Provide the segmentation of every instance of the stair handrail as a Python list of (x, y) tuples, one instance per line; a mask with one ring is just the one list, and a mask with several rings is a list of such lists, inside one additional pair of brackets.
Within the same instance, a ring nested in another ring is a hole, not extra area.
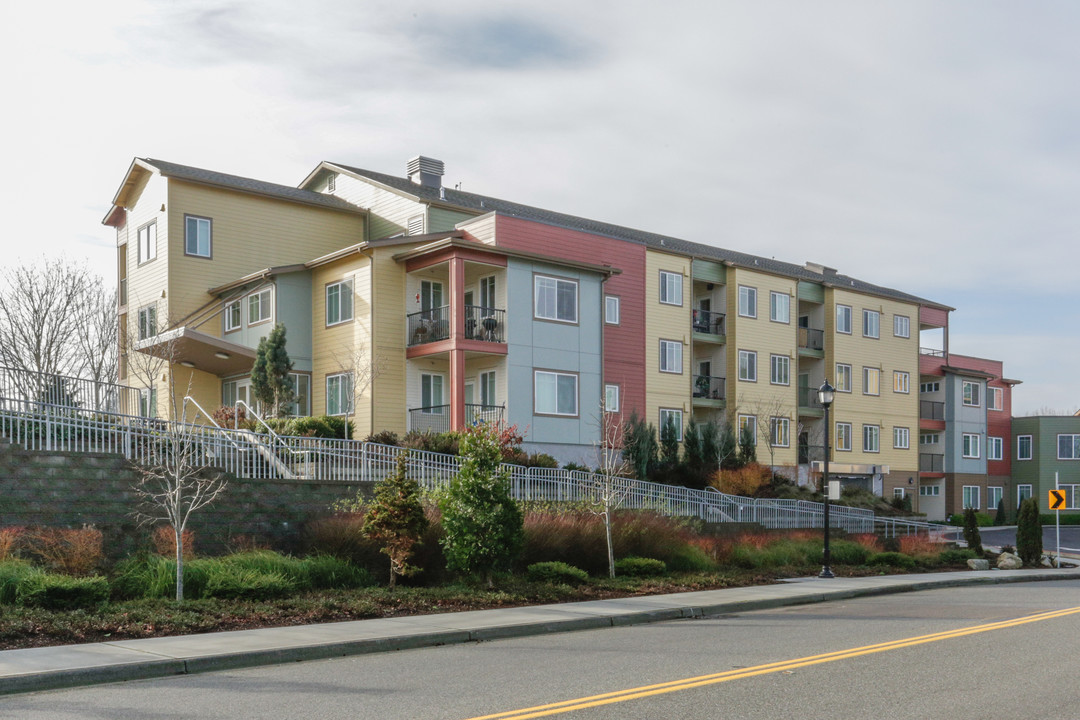
[[(275, 432), (255, 410), (247, 403), (243, 400), (238, 399), (236, 402), (236, 408), (243, 406), (251, 416), (252, 416), (265, 428), (274, 441), (282, 447), (289, 453), (293, 455), (302, 456), (302, 453), (292, 448), (279, 434)], [(237, 415), (234, 413), (234, 423)]]
[(233, 437), (228, 432), (224, 432), (225, 429), (221, 427), (215, 419), (191, 396), (185, 396), (183, 400), (184, 413), (186, 418), (186, 406), (188, 402), (194, 405), (201, 414), (206, 418), (219, 430), (224, 431), (222, 433), (237, 450), (243, 452), (243, 450)]

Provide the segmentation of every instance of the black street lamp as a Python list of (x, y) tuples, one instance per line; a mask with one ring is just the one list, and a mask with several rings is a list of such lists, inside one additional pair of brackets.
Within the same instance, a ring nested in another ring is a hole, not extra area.
[(835, 398), (835, 388), (830, 385), (826, 379), (817, 392), (817, 399), (824, 409), (824, 457), (822, 486), (824, 493), (824, 542), (823, 565), (819, 578), (835, 578), (831, 568), (829, 482), (829, 459), (830, 453), (829, 432), (830, 428), (829, 417), (829, 409)]

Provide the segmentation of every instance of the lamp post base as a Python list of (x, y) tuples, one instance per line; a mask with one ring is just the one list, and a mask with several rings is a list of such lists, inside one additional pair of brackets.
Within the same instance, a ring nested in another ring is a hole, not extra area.
[(832, 571), (830, 566), (824, 565), (818, 577), (823, 578), (830, 579), (835, 577)]

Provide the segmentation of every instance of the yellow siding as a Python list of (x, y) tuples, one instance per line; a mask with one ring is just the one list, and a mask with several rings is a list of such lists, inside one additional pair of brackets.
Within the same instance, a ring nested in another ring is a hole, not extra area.
[[(731, 268), (728, 273), (727, 321), (728, 325), (727, 348), (728, 405), (730, 417), (737, 431), (738, 415), (752, 415), (758, 418), (758, 461), (769, 464), (770, 456), (766, 431), (770, 417), (785, 417), (789, 419), (789, 446), (773, 448), (771, 463), (776, 466), (796, 464), (798, 428), (797, 407), (797, 280), (739, 268)], [(739, 380), (739, 350), (757, 352), (757, 378), (754, 382)], [(756, 318), (739, 316), (739, 286), (756, 288), (757, 293)], [(787, 323), (774, 321), (770, 318), (770, 295), (774, 292), (789, 296), (789, 316)], [(785, 356), (789, 359), (789, 385), (771, 384), (771, 355)]]
[(406, 387), (406, 275), (404, 266), (394, 261), (392, 256), (405, 250), (399, 247), (375, 249), (372, 276), (372, 301), (375, 308), (373, 322), (375, 352), (382, 369), (377, 382), (377, 400), (373, 413), (374, 425), (378, 430), (386, 429), (403, 433), (407, 428)]
[(496, 219), (494, 214), (490, 214), (481, 218), (466, 222), (459, 223), (459, 228), (467, 232), (479, 241), (488, 244), (495, 244)]
[(334, 195), (369, 210), (369, 226), (367, 239), (374, 240), (406, 233), (408, 218), (418, 214), (426, 214), (427, 206), (414, 200), (375, 186), (347, 175), (338, 175)]
[[(155, 174), (151, 174), (137, 201), (128, 211), (125, 225), (118, 229), (118, 242), (126, 242), (123, 247), (128, 275), (127, 291), (128, 295), (128, 313), (131, 318), (129, 329), (136, 334), (138, 329), (138, 312), (140, 308), (156, 304), (159, 327), (166, 316), (166, 305), (161, 293), (166, 289), (169, 266), (168, 240), (169, 236), (166, 215), (161, 209), (166, 201), (166, 180)], [(156, 221), (157, 231), (157, 251), (155, 259), (139, 264), (137, 236), (138, 228), (152, 221)]]
[[(645, 342), (646, 412), (648, 421), (659, 426), (660, 408), (682, 410), (684, 427), (690, 417), (690, 359), (691, 309), (692, 289), (689, 258), (647, 249), (645, 279)], [(660, 270), (682, 274), (682, 305), (673, 305), (660, 303)], [(660, 343), (661, 339), (682, 343), (682, 365), (680, 373), (660, 372)]]
[[(213, 413), (221, 404), (221, 386), (220, 379), (215, 375), (194, 369), (189, 369), (179, 365), (173, 365), (173, 372), (174, 386), (176, 390), (176, 404), (179, 415), (185, 415), (184, 396), (191, 396), (207, 413)], [(209, 424), (209, 420), (204, 417), (196, 417), (198, 409), (190, 405), (186, 409), (186, 420)], [(159, 398), (164, 398), (163, 391), (159, 389)], [(167, 410), (159, 405), (159, 410), (163, 413)]]
[[(852, 452), (834, 452), (834, 461), (843, 463), (889, 465), (892, 472), (914, 472), (918, 469), (919, 410), (918, 327), (918, 305), (861, 294), (837, 288), (826, 288), (826, 371), (831, 382), (835, 385), (836, 363), (850, 364), (852, 368), (852, 392), (837, 393), (831, 416), (831, 433), (835, 433), (835, 422), (849, 422), (852, 426)], [(880, 453), (863, 453), (863, 424), (878, 425), (880, 429)], [(862, 337), (863, 309), (878, 311), (880, 315), (879, 339)], [(880, 394), (876, 396), (864, 395), (863, 367), (877, 368), (880, 372)], [(836, 308), (838, 304), (852, 307), (852, 331), (850, 335), (836, 332)], [(893, 427), (906, 427), (909, 431), (909, 449), (893, 449)], [(895, 314), (910, 318), (909, 338), (898, 338), (893, 335)], [(894, 392), (894, 371), (908, 372), (909, 385), (907, 394)]]

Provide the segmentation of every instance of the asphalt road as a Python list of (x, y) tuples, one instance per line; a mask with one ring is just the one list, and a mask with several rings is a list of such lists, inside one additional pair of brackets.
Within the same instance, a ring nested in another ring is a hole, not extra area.
[[(1005, 545), (1015, 546), (1016, 527), (984, 527), (979, 530), (984, 545), (1000, 546)], [(1063, 554), (1073, 554), (1080, 555), (1080, 526), (1063, 526), (1061, 528), (1061, 544)], [(1055, 525), (1043, 525), (1043, 547), (1045, 553), (1052, 553), (1056, 552), (1057, 545)], [(963, 537), (961, 532), (957, 537)]]
[[(406, 718), (547, 717), (562, 706), (519, 712), (523, 709), (570, 701), (572, 711), (554, 716), (570, 718), (951, 718), (1039, 717), (1044, 719), (1080, 717), (1080, 688), (1072, 677), (1080, 628), (1080, 580), (944, 589), (707, 618), (435, 648), (15, 696), (0, 699), (0, 717), (25, 719), (320, 718)], [(1063, 610), (1058, 616), (1034, 620), (1032, 615)]]

